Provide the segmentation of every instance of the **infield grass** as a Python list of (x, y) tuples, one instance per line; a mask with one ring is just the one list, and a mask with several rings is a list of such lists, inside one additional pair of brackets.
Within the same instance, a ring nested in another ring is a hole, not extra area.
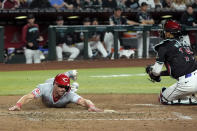
[[(105, 93), (110, 94), (108, 93), (128, 94), (133, 93), (137, 94), (148, 93), (158, 93), (161, 88), (162, 87), (166, 86), (166, 87), (171, 85), (176, 81), (169, 77), (163, 77), (161, 82), (159, 83), (153, 83), (148, 80), (148, 76), (143, 73), (145, 73), (144, 68), (140, 67), (131, 67), (129, 68), (107, 68), (85, 69), (79, 69), (78, 72), (78, 78), (77, 82), (78, 82), (80, 86), (79, 87), (78, 93)], [(4, 72), (0, 72), (0, 95), (22, 95), (32, 91), (39, 84), (44, 83), (45, 80), (52, 77), (56, 76), (56, 74), (64, 72), (69, 70), (45, 70), (43, 71), (22, 71)]]

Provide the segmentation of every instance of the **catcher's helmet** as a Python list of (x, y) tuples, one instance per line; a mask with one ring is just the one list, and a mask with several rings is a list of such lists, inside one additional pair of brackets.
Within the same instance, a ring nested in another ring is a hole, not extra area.
[(69, 91), (71, 87), (70, 86), (70, 79), (67, 75), (63, 74), (59, 74), (55, 77), (54, 82), (55, 83), (59, 86), (57, 87), (64, 88), (65, 88), (67, 92)]
[(164, 24), (164, 30), (167, 32), (176, 33), (181, 31), (181, 27), (179, 23), (175, 21), (169, 20)]
[(181, 34), (181, 29), (182, 31), (181, 26), (177, 21), (169, 20), (167, 21), (166, 22), (163, 27), (164, 29), (164, 33), (167, 32), (169, 32), (175, 36), (173, 37), (179, 37)]

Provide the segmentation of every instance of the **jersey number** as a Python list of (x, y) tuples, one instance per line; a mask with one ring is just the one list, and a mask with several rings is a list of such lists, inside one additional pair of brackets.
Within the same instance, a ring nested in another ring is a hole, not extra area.
[(185, 54), (185, 57), (184, 57), (186, 61), (190, 61), (190, 60), (189, 56), (193, 55), (193, 53), (190, 49), (190, 47), (182, 47), (178, 49), (180, 50), (179, 51), (184, 54)]

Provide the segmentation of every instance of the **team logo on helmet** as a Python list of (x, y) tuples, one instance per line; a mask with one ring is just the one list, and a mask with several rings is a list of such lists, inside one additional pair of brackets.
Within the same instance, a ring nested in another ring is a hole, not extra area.
[(54, 81), (56, 84), (64, 86), (70, 86), (70, 79), (67, 75), (63, 74), (59, 74), (55, 77)]

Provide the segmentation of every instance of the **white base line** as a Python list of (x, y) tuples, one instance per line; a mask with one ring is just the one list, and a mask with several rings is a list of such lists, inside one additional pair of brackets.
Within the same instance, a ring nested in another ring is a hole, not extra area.
[(180, 119), (187, 120), (192, 120), (192, 117), (183, 115), (183, 114), (176, 112), (174, 112), (172, 113)]
[(160, 107), (160, 105), (152, 104), (134, 104), (132, 105), (139, 106), (149, 106)]
[(93, 76), (89, 76), (92, 77), (104, 78), (113, 77), (126, 77), (139, 76), (144, 76), (147, 74), (143, 73), (138, 73), (140, 74), (126, 74), (112, 75), (103, 75)]
[[(145, 119), (147, 118), (141, 119), (139, 119), (135, 118), (137, 119), (132, 118), (126, 119), (128, 118), (123, 119), (125, 118), (122, 118), (118, 119), (48, 119), (48, 121), (52, 121), (50, 120), (57, 121), (158, 121), (163, 120), (161, 121), (172, 120), (180, 120), (177, 118), (149, 118)], [(41, 121), (44, 119), (31, 118), (27, 118), (31, 121)]]

